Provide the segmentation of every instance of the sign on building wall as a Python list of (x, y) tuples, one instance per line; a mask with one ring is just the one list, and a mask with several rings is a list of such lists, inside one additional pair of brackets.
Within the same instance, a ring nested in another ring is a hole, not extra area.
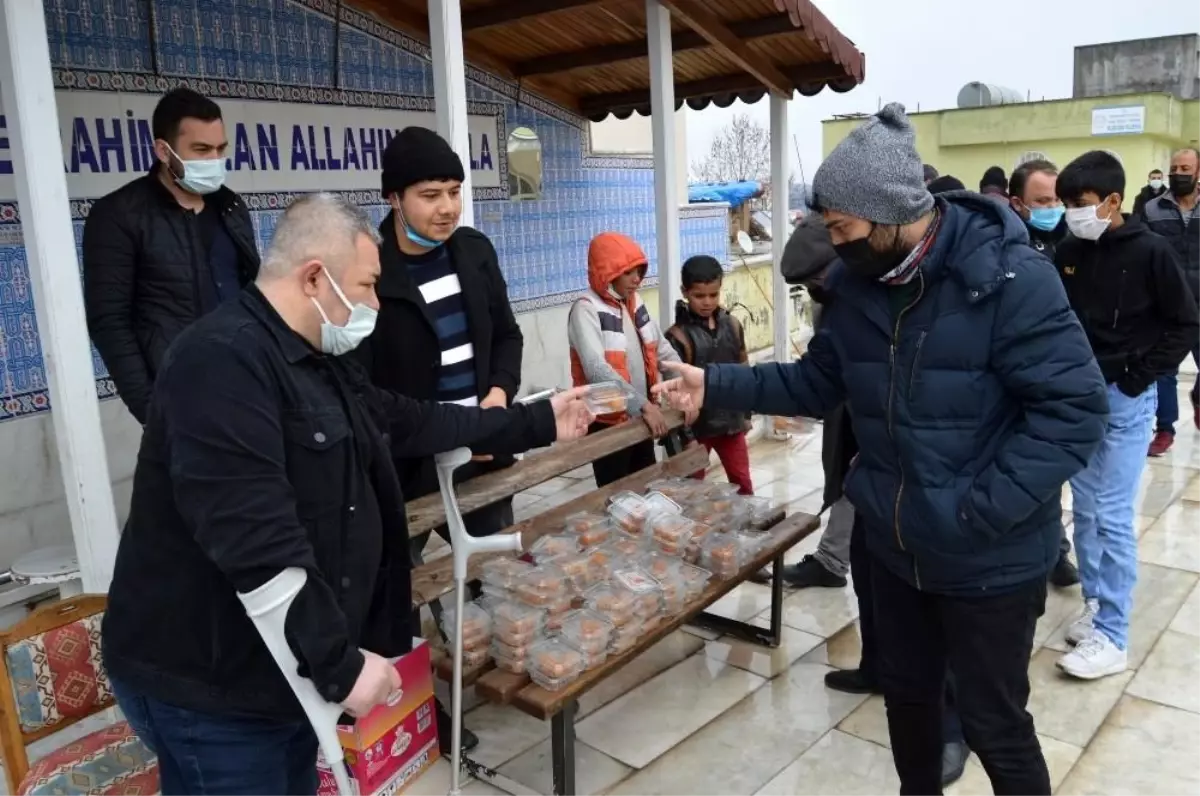
[(1123, 135), (1133, 135), (1142, 134), (1145, 130), (1146, 109), (1142, 104), (1137, 106), (1097, 107), (1092, 110), (1092, 118), (1091, 135), (1096, 136)]
[[(227, 155), (227, 185), (240, 193), (379, 190), (380, 159), (384, 148), (394, 134), (407, 126), (435, 127), (435, 115), (431, 112), (324, 105), (219, 99), (229, 144)], [(69, 196), (73, 198), (99, 198), (148, 170), (154, 159), (151, 117), (159, 96), (145, 94), (59, 90), (56, 94)], [(473, 188), (499, 188), (502, 184), (500, 146), (496, 117), (472, 115), (468, 117)], [(0, 107), (0, 201), (13, 201), (16, 197), (10, 141)]]

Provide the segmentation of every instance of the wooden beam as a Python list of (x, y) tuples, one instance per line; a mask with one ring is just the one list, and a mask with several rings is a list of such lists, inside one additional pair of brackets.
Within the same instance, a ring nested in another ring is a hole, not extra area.
[[(399, 3), (382, 0), (351, 0), (351, 4), (360, 11), (374, 16), (386, 24), (402, 31), (428, 45), (430, 41), (428, 16)], [(511, 64), (489, 49), (486, 45), (466, 39), (464, 34), (464, 53), (469, 64), (515, 83), (519, 77), (513, 71)], [(536, 80), (523, 82), (525, 89), (573, 111), (578, 111), (577, 97)]]
[(771, 60), (754, 52), (717, 16), (695, 0), (658, 0), (662, 5), (669, 9), (673, 17), (678, 18), (703, 37), (715, 48), (756, 79), (773, 93), (783, 98), (790, 99), (794, 89), (789, 80)]
[(497, 0), (492, 5), (477, 9), (463, 11), (462, 26), (464, 33), (509, 24), (520, 20), (527, 19), (577, 7), (595, 4), (602, 0)]
[[(600, 46), (576, 51), (558, 53), (515, 63), (512, 71), (520, 78), (552, 74), (648, 57), (648, 45), (643, 33), (638, 41)], [(739, 39), (748, 40), (789, 32), (795, 30), (787, 14), (778, 14), (768, 17), (734, 23), (728, 27)], [(704, 37), (693, 31), (684, 31), (673, 35), (673, 52), (679, 53), (711, 46)]]
[[(688, 98), (726, 93), (735, 93), (764, 88), (762, 83), (747, 73), (739, 73), (676, 84), (675, 93), (677, 102)], [(586, 117), (612, 111), (642, 108), (648, 108), (650, 103), (650, 89), (638, 89), (630, 91), (588, 95), (579, 99), (580, 110)], [(780, 67), (792, 87), (805, 83), (840, 79), (846, 77), (846, 70), (838, 64), (829, 61), (800, 67)]]

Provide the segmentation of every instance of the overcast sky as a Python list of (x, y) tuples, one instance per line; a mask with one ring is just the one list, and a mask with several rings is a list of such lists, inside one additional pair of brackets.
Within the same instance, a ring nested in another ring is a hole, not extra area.
[[(881, 102), (900, 101), (911, 111), (955, 107), (958, 90), (969, 81), (980, 81), (1030, 92), (1034, 99), (1070, 97), (1072, 91), (1073, 49), (1078, 45), (1196, 32), (1200, 29), (1200, 4), (1193, 0), (1017, 0), (979, 3), (968, 0), (815, 0), (817, 6), (866, 56), (866, 82), (844, 95), (825, 89), (813, 98), (796, 94), (790, 105), (790, 132), (795, 135), (805, 176), (810, 179), (821, 159), (821, 121), (839, 113), (874, 112)], [(751, 106), (736, 102), (726, 110), (712, 106), (700, 112), (688, 110), (687, 139), (690, 164), (707, 153), (713, 136), (735, 113), (748, 112), (767, 126), (770, 117), (766, 98)], [(789, 147), (795, 170), (795, 147)]]

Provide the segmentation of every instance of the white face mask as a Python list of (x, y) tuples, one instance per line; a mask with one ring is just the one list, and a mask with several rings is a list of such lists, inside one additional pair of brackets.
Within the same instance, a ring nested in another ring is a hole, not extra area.
[(1111, 219), (1098, 217), (1098, 205), (1077, 208), (1068, 208), (1065, 213), (1066, 222), (1069, 230), (1074, 236), (1081, 239), (1095, 241), (1105, 232), (1111, 223)]
[(200, 160), (184, 160), (168, 145), (169, 151), (179, 160), (183, 167), (184, 173), (182, 177), (175, 177), (176, 183), (185, 190), (198, 195), (207, 195), (215, 192), (223, 186), (226, 175), (224, 158), (220, 158)]
[(351, 305), (338, 285), (332, 278), (323, 265), (321, 266), (335, 293), (350, 313), (346, 325), (340, 326), (331, 323), (327, 314), (315, 297), (310, 298), (322, 317), (320, 349), (325, 353), (336, 356), (348, 353), (358, 347), (362, 341), (371, 335), (375, 328), (378, 311), (362, 303)]
[(1164, 181), (1161, 179), (1151, 179), (1149, 182), (1149, 186), (1156, 191), (1163, 189)]

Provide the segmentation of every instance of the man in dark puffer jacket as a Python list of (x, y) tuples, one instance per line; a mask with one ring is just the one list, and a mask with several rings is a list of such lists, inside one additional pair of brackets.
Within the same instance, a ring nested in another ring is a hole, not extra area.
[(89, 332), (124, 403), (139, 422), (145, 423), (152, 386), (167, 348), (183, 329), (227, 300), (236, 297), (258, 274), (259, 258), (249, 211), (238, 195), (224, 186), (227, 138), (219, 106), (191, 89), (178, 88), (161, 97), (151, 119), (156, 161), (150, 172), (97, 201), (89, 211), (82, 242), (84, 297)]
[(900, 105), (889, 104), (841, 142), (815, 175), (814, 195), (840, 259), (826, 283), (834, 299), (805, 357), (797, 363), (699, 368), (674, 366), (682, 375), (656, 388), (685, 409), (708, 405), (774, 414), (820, 416), (847, 399), (860, 451), (846, 482), (846, 492), (865, 524), (890, 739), (903, 793), (941, 793), (942, 751), (941, 703), (947, 667), (955, 678), (964, 733), (999, 793), (1050, 794), (1049, 774), (1026, 706), (1029, 694), (1028, 668), (1037, 618), (1044, 612), (1047, 574), (1058, 558), (1063, 484), (1083, 468), (1102, 440), (1108, 408), (1104, 380), (1052, 265), (1030, 248), (1023, 223), (1006, 207), (968, 192), (931, 197), (924, 184), (912, 128)]

